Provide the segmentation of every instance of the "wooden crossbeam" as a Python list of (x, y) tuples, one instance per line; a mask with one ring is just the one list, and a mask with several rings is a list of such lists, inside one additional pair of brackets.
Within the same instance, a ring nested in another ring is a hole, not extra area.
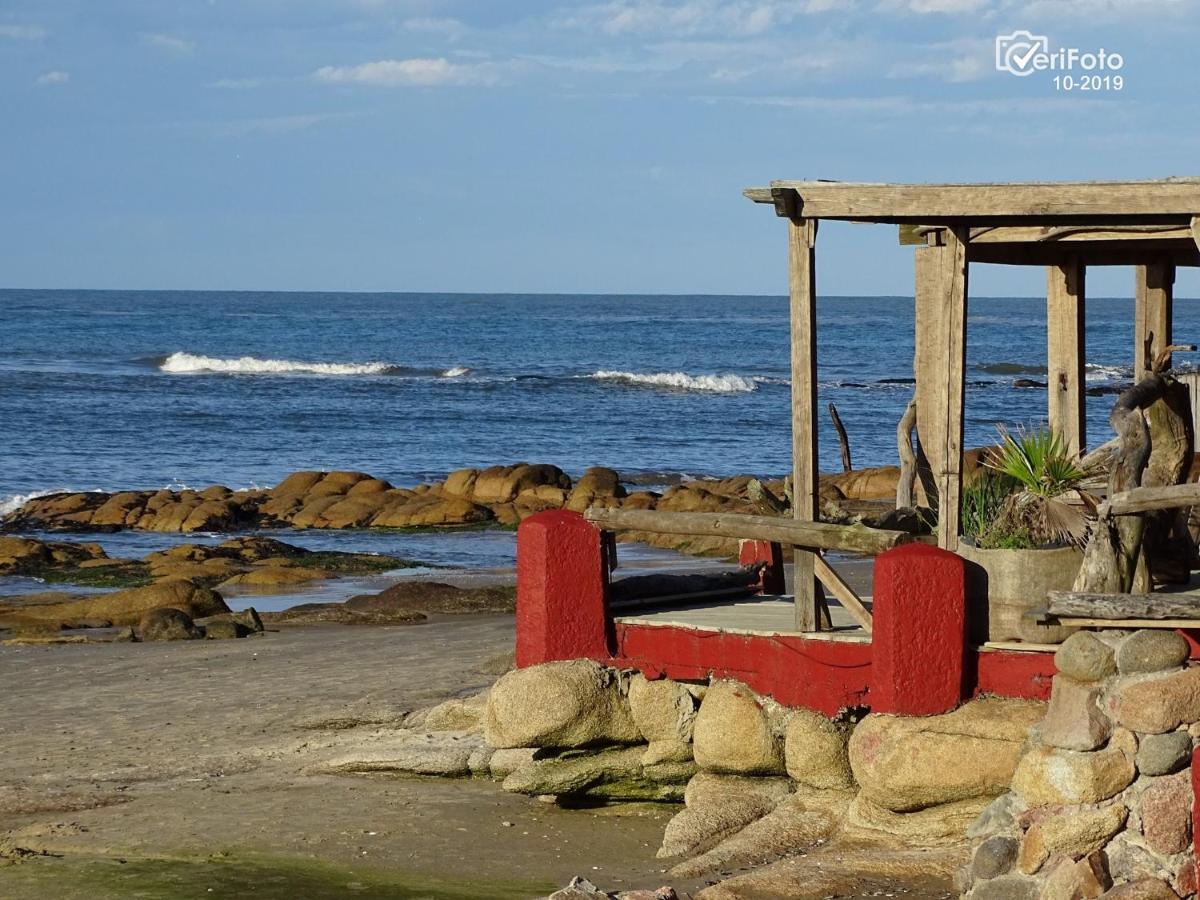
[(1191, 620), (1194, 627), (1200, 619), (1200, 596), (1185, 594), (1163, 593), (1137, 594), (1110, 594), (1067, 591), (1052, 591), (1048, 594), (1046, 612), (1060, 620), (1065, 617), (1086, 618), (1105, 621), (1124, 620), (1163, 620), (1168, 619)]
[(649, 533), (723, 537), (737, 539), (763, 540), (811, 550), (836, 550), (874, 556), (894, 547), (919, 540), (916, 536), (904, 532), (872, 528), (862, 525), (839, 525), (830, 523), (799, 521), (776, 517), (739, 514), (675, 512), (655, 510), (628, 510), (593, 507), (584, 511), (585, 518), (599, 529), (617, 531), (637, 531)]
[(842, 605), (854, 620), (868, 633), (872, 631), (873, 620), (871, 612), (867, 610), (858, 595), (820, 555), (814, 555), (815, 573), (818, 579)]
[(1112, 495), (1107, 502), (1107, 511), (1114, 515), (1128, 515), (1162, 509), (1181, 508), (1200, 505), (1200, 483), (1187, 483), (1179, 485), (1138, 487)]
[(794, 216), (885, 222), (1020, 218), (1035, 219), (1156, 216), (1181, 218), (1184, 225), (1200, 210), (1200, 179), (1172, 179), (1138, 182), (1082, 182), (986, 184), (882, 184), (811, 181), (773, 181), (768, 188), (750, 188), (744, 194), (756, 202), (780, 205), (780, 197), (788, 192), (794, 193)]

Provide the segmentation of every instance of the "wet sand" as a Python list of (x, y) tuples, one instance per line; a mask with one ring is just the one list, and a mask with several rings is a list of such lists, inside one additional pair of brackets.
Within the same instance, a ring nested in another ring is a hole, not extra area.
[[(328, 863), (341, 868), (322, 873), (343, 886), (326, 895), (310, 883), (301, 896), (343, 896), (347, 878), (369, 886), (373, 877), (464, 879), (467, 884), (388, 896), (530, 896), (585, 873), (610, 888), (661, 884), (663, 864), (653, 858), (672, 807), (627, 809), (617, 825), (611, 811), (565, 810), (503, 791), (494, 782), (333, 776), (308, 772), (325, 743), (346, 735), (312, 725), (338, 718), (378, 722), (489, 684), (506, 665), (514, 625), (510, 615), (439, 620), (407, 627), (306, 626), (239, 641), (0, 647), (0, 760), (0, 831), (7, 846), (61, 854), (0, 868), (0, 897), (41, 897), (52, 873), (55, 897), (126, 897), (129, 888), (96, 876), (95, 859), (125, 859), (135, 866), (163, 856), (177, 863), (162, 870), (177, 876), (196, 860), (206, 863), (178, 892), (149, 893), (145, 896), (192, 896), (197, 883), (216, 887), (203, 896), (222, 896), (221, 866), (253, 860), (299, 879), (302, 866)], [(146, 875), (139, 884), (148, 889), (158, 882)]]

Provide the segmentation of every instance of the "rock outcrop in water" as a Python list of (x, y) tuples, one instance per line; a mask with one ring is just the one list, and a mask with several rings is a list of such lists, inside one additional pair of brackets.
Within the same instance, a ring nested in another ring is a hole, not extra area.
[[(592, 506), (688, 511), (759, 513), (746, 491), (752, 476), (697, 480), (675, 485), (662, 493), (646, 490), (628, 491), (615, 470), (599, 467), (589, 469), (575, 482), (555, 465), (520, 464), (453, 471), (445, 481), (403, 489), (359, 471), (295, 472), (271, 489), (234, 491), (219, 485), (200, 491), (135, 491), (50, 494), (33, 499), (0, 520), (0, 530), (11, 532), (46, 531), (103, 532), (132, 529), (160, 532), (219, 532), (271, 528), (436, 528), (494, 524), (508, 527), (541, 510), (565, 508), (580, 511)], [(880, 467), (824, 477), (821, 481), (821, 503), (841, 514), (879, 515), (890, 509), (898, 474), (896, 467)], [(730, 541), (692, 538), (684, 549), (696, 553), (729, 553)], [(676, 548), (680, 539), (664, 535), (631, 535), (627, 537)], [(773, 491), (782, 495), (782, 481), (766, 482)]]

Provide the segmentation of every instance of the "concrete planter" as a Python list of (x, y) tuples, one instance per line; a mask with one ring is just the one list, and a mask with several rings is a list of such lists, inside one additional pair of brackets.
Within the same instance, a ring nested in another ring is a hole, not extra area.
[(1043, 549), (979, 549), (963, 543), (957, 552), (973, 565), (969, 568), (968, 619), (972, 639), (978, 644), (987, 641), (1023, 641), (1037, 643), (1060, 643), (1076, 629), (1059, 626), (1038, 625), (1022, 618), (1027, 610), (1044, 606), (1048, 590), (1071, 590), (1082, 563), (1082, 552), (1074, 547)]

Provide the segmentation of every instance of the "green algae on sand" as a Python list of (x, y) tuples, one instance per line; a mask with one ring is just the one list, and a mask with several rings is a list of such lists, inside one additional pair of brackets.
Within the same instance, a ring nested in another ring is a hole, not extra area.
[(357, 869), (303, 858), (253, 854), (218, 854), (207, 857), (77, 857), (34, 858), (0, 869), (0, 896), (17, 900), (51, 897), (67, 900), (179, 900), (186, 898), (211, 898), (217, 900), (252, 898), (259, 900), (342, 900), (520, 900), (555, 890), (549, 884), (462, 880), (372, 869)]

